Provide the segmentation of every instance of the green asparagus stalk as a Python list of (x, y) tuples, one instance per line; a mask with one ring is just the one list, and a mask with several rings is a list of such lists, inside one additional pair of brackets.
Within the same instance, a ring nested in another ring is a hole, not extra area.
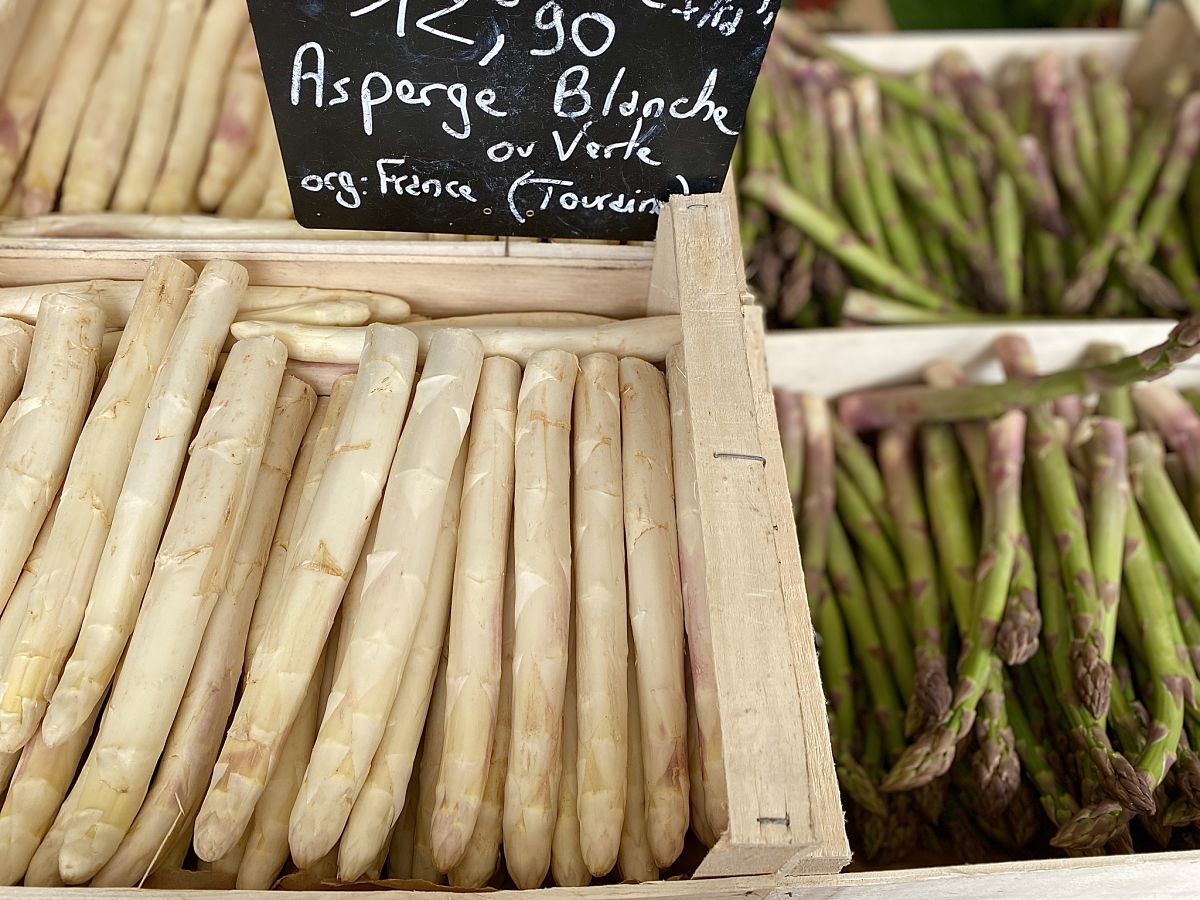
[[(1118, 421), (1127, 433), (1133, 431), (1137, 425), (1131, 388), (1123, 387), (1100, 393), (1097, 409), (1099, 415)], [(1122, 348), (1117, 344), (1095, 343), (1086, 347), (1083, 359), (1084, 364), (1091, 365), (1105, 364), (1117, 361), (1124, 355)]]
[(1003, 60), (997, 69), (995, 77), (995, 88), (1003, 108), (1012, 123), (1014, 130), (1019, 134), (1029, 133), (1033, 124), (1033, 64), (1026, 56), (1014, 55)]
[(1020, 760), (1015, 748), (1014, 735), (1007, 714), (1000, 659), (993, 657), (987, 685), (979, 702), (974, 728), (976, 748), (970, 759), (971, 776), (976, 788), (980, 808), (985, 817), (996, 819), (1002, 816), (1009, 806), (1021, 783)]
[(1054, 100), (1048, 112), (1051, 152), (1054, 172), (1073, 208), (1083, 225), (1085, 233), (1091, 238), (1098, 236), (1103, 226), (1103, 215), (1099, 198), (1088, 181), (1080, 161), (1074, 125), (1071, 115), (1071, 95), (1063, 89)]
[(1117, 629), (1117, 610), (1121, 594), (1121, 584), (1125, 547), (1125, 520), (1129, 506), (1130, 487), (1128, 477), (1126, 435), (1123, 425), (1117, 420), (1098, 417), (1091, 421), (1093, 435), (1087, 447), (1090, 466), (1090, 503), (1088, 511), (1087, 528), (1091, 551), (1105, 661), (1111, 662)]
[(856, 58), (831, 46), (793, 17), (777, 19), (776, 32), (800, 53), (831, 61), (851, 75), (868, 75), (875, 78), (882, 92), (908, 110), (927, 118), (940, 128), (965, 140), (972, 154), (982, 161), (990, 159), (990, 149), (982, 136), (970, 123), (952, 109), (904, 78), (884, 74)]
[(1018, 136), (1002, 109), (993, 90), (961, 52), (951, 51), (942, 55), (937, 64), (939, 70), (951, 78), (963, 98), (966, 110), (975, 123), (991, 140), (1001, 167), (1012, 176), (1024, 204), (1043, 229), (1057, 235), (1067, 236), (1069, 228), (1062, 214), (1057, 194), (1053, 187), (1042, 182), (1030, 171), (1018, 144)]
[(1102, 190), (1103, 179), (1098, 130), (1091, 106), (1088, 92), (1083, 81), (1075, 78), (1067, 79), (1064, 86), (1069, 98), (1069, 106), (1079, 163), (1085, 177), (1087, 185), (1094, 191), (1098, 192)]
[(807, 141), (804, 147), (806, 166), (811, 182), (812, 197), (821, 208), (828, 212), (833, 210), (833, 180), (832, 145), (825, 96), (825, 75), (817, 63), (807, 63), (796, 70), (807, 118), (805, 122)]
[(1078, 811), (1078, 805), (1071, 793), (1060, 781), (1041, 743), (1034, 733), (1024, 709), (1021, 696), (1014, 688), (1011, 680), (1006, 677), (1005, 682), (1006, 707), (1015, 747), (1024, 769), (1038, 790), (1042, 807), (1053, 824), (1060, 828), (1069, 822)]
[(943, 721), (919, 737), (892, 768), (882, 784), (885, 791), (911, 790), (944, 774), (953, 762), (958, 743), (970, 733), (976, 717), (976, 710), (990, 678), (994, 657), (992, 647), (1011, 577), (1020, 518), (1021, 498), (1021, 475), (1024, 455), (1025, 417), (1019, 410), (1005, 414), (988, 426), (988, 469), (989, 495), (984, 506), (984, 527), (983, 544), (976, 576), (971, 627), (964, 637), (964, 653), (959, 665), (953, 705)]
[(925, 492), (931, 530), (941, 574), (959, 632), (965, 634), (970, 630), (974, 585), (974, 574), (978, 559), (975, 532), (967, 499), (963, 487), (967, 478), (965, 463), (952, 428), (947, 425), (929, 425), (920, 430)]
[(1009, 300), (1013, 310), (1018, 313), (1024, 305), (1023, 276), (1023, 222), (1015, 184), (1007, 173), (1001, 172), (995, 177), (989, 210), (998, 263), (1002, 274), (1005, 295)]
[[(942, 135), (942, 147), (953, 194), (964, 217), (972, 229), (986, 238), (989, 226), (987, 201), (981, 185), (978, 167), (963, 144), (952, 136)], [(961, 113), (961, 102), (952, 85), (943, 77), (933, 76), (930, 81), (934, 95)]]
[(1067, 396), (1100, 393), (1142, 381), (1160, 378), (1200, 351), (1200, 317), (1191, 317), (1177, 324), (1164, 342), (1142, 352), (1111, 363), (1076, 368), (1028, 379), (1011, 379), (1000, 384), (957, 387), (926, 387), (916, 386), (878, 389), (845, 394), (838, 402), (839, 416), (844, 424), (856, 431), (876, 430), (903, 423), (952, 422), (962, 420), (994, 417), (1012, 409), (1026, 408)]
[(879, 92), (874, 80), (868, 77), (858, 77), (851, 83), (866, 174), (875, 207), (879, 214), (881, 228), (892, 256), (898, 265), (913, 275), (920, 276), (927, 274), (919, 243), (910, 221), (905, 215), (890, 172), (884, 146)]
[[(934, 325), (975, 322), (987, 319), (985, 315), (963, 307), (956, 308), (951, 311), (937, 311), (884, 297), (858, 288), (847, 291), (843, 307), (843, 320), (870, 325)], [(1015, 289), (1019, 297), (1020, 283), (1020, 271), (1018, 267)], [(1006, 271), (1006, 292), (1012, 292)]]
[(830, 417), (835, 455), (837, 464), (844, 469), (856, 486), (870, 509), (871, 515), (888, 540), (894, 545), (897, 541), (896, 526), (888, 509), (887, 492), (882, 475), (870, 451), (858, 436), (834, 417)]
[(798, 70), (808, 66), (808, 61), (795, 59), (790, 66), (781, 65), (769, 66), (764, 62), (763, 77), (770, 87), (774, 96), (773, 108), (776, 132), (779, 138), (778, 148), (783, 174), (792, 185), (809, 194), (813, 191), (811, 162), (808, 156), (809, 139), (807, 114), (801, 103), (798, 87), (799, 75)]
[(781, 389), (774, 389), (775, 408), (781, 439), (786, 476), (794, 511), (798, 515), (802, 498), (805, 451), (805, 436), (802, 404), (799, 396), (793, 392)]
[(943, 648), (943, 630), (941, 588), (933, 547), (929, 538), (929, 526), (916, 467), (914, 430), (904, 426), (884, 432), (880, 437), (878, 454), (891, 513), (898, 535), (898, 546), (907, 579), (907, 595), (912, 613), (916, 668), (915, 686), (911, 705), (920, 706), (929, 721), (938, 721), (948, 712), (951, 698), (947, 661)]
[(1186, 494), (1194, 521), (1200, 521), (1200, 416), (1180, 393), (1169, 385), (1154, 383), (1140, 386), (1133, 394), (1137, 414), (1161, 435), (1166, 444), (1181, 460), (1185, 469), (1190, 488)]
[[(1159, 241), (1159, 261), (1178, 289), (1187, 308), (1191, 310), (1200, 310), (1200, 274), (1194, 261), (1187, 242), (1186, 228), (1181, 216), (1176, 215), (1168, 224)], [(1200, 219), (1193, 219), (1193, 230), (1200, 233)]]
[[(982, 422), (959, 420), (953, 425), (970, 470), (972, 480), (979, 495), (984, 496), (987, 491), (986, 458), (987, 450), (986, 427)], [(928, 363), (923, 372), (924, 381), (930, 386), (939, 388), (962, 387), (970, 384), (969, 377), (960, 365), (949, 360), (941, 359)]]
[(1124, 184), (1132, 146), (1131, 103), (1129, 95), (1108, 58), (1099, 53), (1089, 52), (1080, 59), (1081, 69), (1088, 80), (1091, 105), (1098, 128), (1102, 180), (1099, 185), (1102, 199), (1109, 200), (1113, 199)]
[[(912, 116), (909, 121), (916, 153), (912, 158), (919, 162), (921, 169), (938, 193), (955, 203), (954, 188), (949, 169), (939, 138), (938, 132), (931, 122), (921, 116)], [(932, 95), (932, 82), (931, 73), (927, 70), (919, 70), (913, 74), (912, 79), (922, 92)]]
[(810, 600), (818, 609), (821, 605), (825, 582), (825, 571), (830, 530), (834, 508), (833, 482), (834, 456), (829, 410), (824, 399), (811, 394), (800, 394), (800, 404), (802, 408), (805, 446), (804, 455), (804, 470), (798, 526), (802, 563), (806, 587), (814, 595)]
[(888, 602), (883, 609), (885, 616), (877, 620), (870, 596), (847, 537), (839, 521), (835, 519), (831, 530), (828, 569), (834, 599), (840, 606), (854, 650), (853, 659), (865, 683), (872, 705), (872, 715), (877, 722), (888, 758), (895, 758), (904, 749), (904, 735), (900, 724), (903, 717), (903, 703), (892, 673), (912, 672), (914, 664), (904, 625), (894, 605)]
[(754, 171), (742, 183), (743, 194), (761, 203), (777, 216), (801, 230), (823, 250), (861, 276), (881, 286), (899, 299), (936, 310), (955, 308), (956, 304), (926, 287), (876, 253), (866, 244), (831, 217), (775, 176)]
[(1175, 104), (1181, 100), (1187, 86), (1186, 79), (1172, 78), (1165, 87), (1166, 96), (1171, 101), (1166, 109), (1154, 115), (1142, 130), (1128, 165), (1127, 175), (1119, 191), (1114, 195), (1101, 235), (1080, 261), (1074, 279), (1063, 296), (1063, 308), (1068, 314), (1086, 312), (1106, 279), (1114, 257), (1128, 236), (1135, 232), (1138, 213), (1153, 189), (1174, 134)]
[(883, 235), (883, 228), (867, 176), (867, 172), (855, 126), (854, 106), (850, 92), (842, 88), (837, 88), (830, 92), (827, 99), (833, 146), (836, 194), (851, 224), (866, 245), (883, 259), (891, 261)]

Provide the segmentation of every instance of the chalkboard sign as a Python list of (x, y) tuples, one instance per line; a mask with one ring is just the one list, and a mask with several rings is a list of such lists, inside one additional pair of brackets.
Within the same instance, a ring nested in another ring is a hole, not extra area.
[(252, 19), (298, 220), (308, 227), (637, 240), (653, 237), (659, 204), (669, 195), (720, 190), (780, 2), (774, 0), (250, 0)]

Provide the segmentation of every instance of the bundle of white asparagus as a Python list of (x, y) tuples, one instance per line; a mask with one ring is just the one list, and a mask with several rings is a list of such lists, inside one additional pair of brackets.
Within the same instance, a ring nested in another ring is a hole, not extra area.
[(322, 880), (415, 879), (466, 887), (584, 885), (595, 879), (652, 880), (676, 868), (689, 829), (707, 846), (726, 829), (727, 812), (688, 394), (678, 316), (625, 322), (565, 313), (498, 314), (428, 321), (395, 297), (357, 292), (251, 287), (241, 265), (214, 260), (198, 274), (180, 260), (158, 257), (141, 283), (101, 281), (0, 289), (0, 658), (0, 884), (132, 886), (181, 868), (205, 867), (239, 888), (268, 889), (287, 871)]

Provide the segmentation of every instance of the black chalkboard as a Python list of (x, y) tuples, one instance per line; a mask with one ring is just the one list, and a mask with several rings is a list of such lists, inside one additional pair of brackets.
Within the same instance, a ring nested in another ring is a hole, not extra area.
[(653, 237), (659, 202), (669, 195), (720, 190), (780, 0), (250, 0), (252, 20), (298, 219), (308, 227), (638, 240)]

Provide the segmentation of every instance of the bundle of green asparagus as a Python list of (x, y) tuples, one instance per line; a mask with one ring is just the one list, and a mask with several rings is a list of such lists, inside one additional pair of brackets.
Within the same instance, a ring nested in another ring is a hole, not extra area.
[[(224, 874), (230, 887), (269, 889), (285, 869), (324, 881), (387, 877), (456, 884), (581, 885), (600, 877), (653, 881), (677, 863), (689, 829), (709, 847), (726, 827), (727, 809), (688, 397), (678, 317), (621, 324), (554, 312), (422, 321), (401, 299), (376, 294), (248, 287), (243, 267), (215, 260), (198, 275), (177, 259), (158, 257), (142, 283), (102, 281), (0, 290), (0, 727), (0, 884), (134, 886), (157, 873), (198, 866)], [(288, 359), (291, 344), (322, 360), (353, 345), (353, 362)]]
[(1012, 57), (988, 80), (959, 51), (945, 51), (929, 69), (903, 75), (877, 71), (805, 30), (794, 17), (781, 16), (750, 106), (735, 168), (740, 189), (742, 240), (753, 285), (777, 325), (937, 323), (1005, 316), (1176, 316), (1200, 309), (1200, 164), (1200, 94), (1187, 67), (1166, 81), (1157, 107), (1136, 110), (1112, 62), (1100, 53), (1087, 54), (1075, 65), (1053, 49), (1036, 58)]
[(1200, 350), (1200, 319), (1179, 324), (1164, 344), (1129, 358), (1112, 345), (1090, 346), (1083, 368), (1039, 376), (1031, 347), (1021, 336), (1002, 336), (993, 347), (1009, 381), (970, 386), (962, 369), (946, 361), (930, 361), (924, 386), (885, 389), (841, 396), (833, 413), (824, 399), (777, 390), (776, 401), (814, 623), (840, 781), (848, 799), (858, 852), (873, 860), (903, 858), (919, 844), (971, 861), (1046, 854), (1051, 846), (1072, 853), (1128, 852), (1132, 846), (1193, 847), (1200, 843), (1200, 541), (1200, 396), (1151, 381)]

